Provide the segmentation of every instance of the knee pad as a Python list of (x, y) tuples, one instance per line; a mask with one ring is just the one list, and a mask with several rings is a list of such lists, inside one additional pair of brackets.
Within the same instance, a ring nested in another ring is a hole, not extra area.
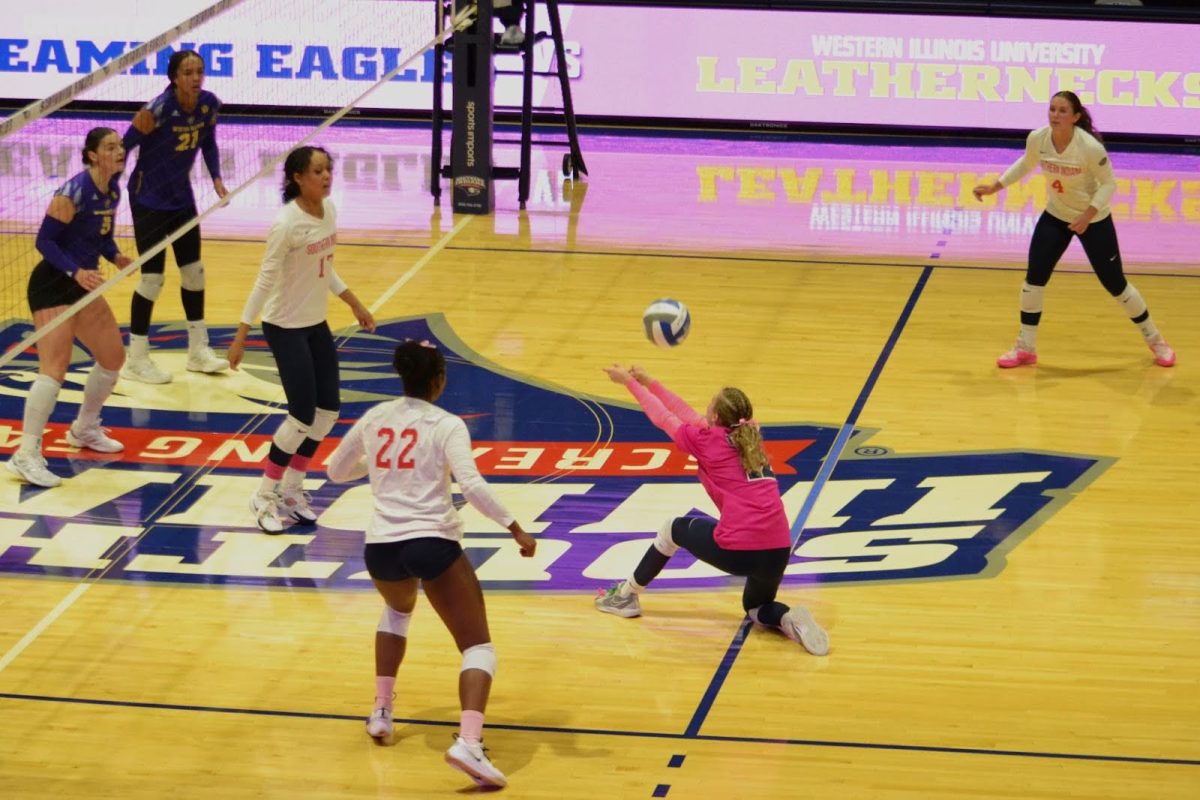
[(406, 638), (411, 619), (412, 613), (405, 613), (396, 611), (385, 604), (377, 629), (380, 632)]
[(655, 548), (663, 555), (669, 557), (674, 555), (680, 547), (673, 541), (672, 534), (672, 530), (675, 520), (671, 519), (663, 523), (658, 532), (653, 544)]
[(338, 419), (338, 411), (332, 410), (317, 408), (315, 412), (313, 422), (309, 429), (307, 436), (310, 440), (321, 441), (328, 435), (335, 425)]
[(471, 669), (478, 669), (488, 673), (489, 675), (494, 676), (496, 669), (497, 661), (494, 647), (491, 642), (487, 642), (467, 648), (462, 653), (462, 666), (460, 671), (465, 671)]
[(204, 265), (200, 260), (180, 267), (181, 288), (188, 291), (203, 291), (205, 288), (205, 280)]
[(1039, 313), (1043, 310), (1044, 286), (1035, 286), (1025, 282), (1022, 287), (1020, 302), (1020, 311), (1028, 313)]
[(152, 303), (157, 300), (164, 286), (164, 277), (162, 273), (148, 273), (143, 271), (136, 289), (136, 293)]
[(306, 437), (309, 427), (300, 422), (289, 414), (278, 428), (273, 437), (273, 443), (286, 453), (294, 453)]

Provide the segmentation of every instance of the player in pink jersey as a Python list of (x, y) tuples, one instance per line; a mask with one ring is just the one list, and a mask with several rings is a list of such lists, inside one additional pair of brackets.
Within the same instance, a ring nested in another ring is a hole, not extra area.
[(641, 615), (639, 593), (658, 575), (680, 546), (699, 559), (729, 574), (746, 577), (742, 606), (754, 622), (777, 629), (815, 655), (825, 655), (829, 648), (827, 635), (806, 609), (777, 602), (776, 596), (791, 554), (790, 527), (750, 401), (740, 389), (727, 387), (716, 393), (703, 416), (637, 366), (604, 368), (611, 380), (629, 389), (653, 423), (669, 435), (674, 443), (697, 460), (700, 481), (720, 512), (720, 519), (681, 517), (666, 521), (631, 577), (603, 591), (594, 603), (600, 611), (627, 618)]
[(1174, 351), (1158, 330), (1140, 293), (1125, 277), (1109, 202), (1117, 187), (1109, 157), (1089, 113), (1072, 91), (1060, 91), (1051, 98), (1047, 125), (1028, 134), (1024, 155), (992, 183), (978, 185), (972, 189), (977, 201), (1015, 183), (1040, 163), (1047, 182), (1047, 207), (1038, 220), (1030, 244), (1027, 270), (1020, 299), (1020, 330), (1013, 348), (996, 359), (999, 367), (1008, 368), (1037, 364), (1036, 340), (1046, 286), (1056, 266), (1074, 237), (1078, 237), (1096, 276), (1138, 328), (1159, 366), (1172, 367), (1177, 359)]

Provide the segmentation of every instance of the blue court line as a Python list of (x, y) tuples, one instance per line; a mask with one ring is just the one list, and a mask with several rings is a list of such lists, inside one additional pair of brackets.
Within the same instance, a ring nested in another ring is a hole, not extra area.
[[(494, 723), (490, 721), (486, 724), (489, 730), (578, 735), (609, 736), (627, 738), (703, 741), (743, 744), (766, 744), (959, 755), (974, 755), (1168, 765), (1177, 766), (1200, 767), (1200, 759), (1189, 759), (994, 749), (942, 746), (895, 744), (884, 743), (699, 734), (691, 737), (675, 733)], [(204, 706), (7, 693), (0, 693), (0, 699), (170, 711), (179, 711), (275, 717), (362, 723), (364, 716), (328, 713)], [(458, 722), (429, 720), (395, 717), (395, 723), (440, 727), (457, 727)]]
[[(931, 266), (925, 265), (905, 305), (847, 417), (825, 457), (791, 530), (791, 547), (794, 549), (820, 493), (827, 482), (853, 431), (864, 406), (913, 311), (933, 271)], [(723, 657), (683, 736), (690, 738), (696, 738), (743, 645), (751, 624), (747, 618), (742, 624)]]

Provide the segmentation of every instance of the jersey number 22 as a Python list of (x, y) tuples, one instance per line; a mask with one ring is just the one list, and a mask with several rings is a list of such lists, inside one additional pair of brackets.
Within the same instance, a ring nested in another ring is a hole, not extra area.
[[(399, 432), (399, 438), (393, 429), (385, 427), (378, 430), (378, 435), (382, 442), (377, 452), (375, 462), (376, 466), (382, 469), (412, 469), (416, 463), (408, 456), (418, 440), (417, 430), (409, 428), (404, 429)], [(393, 463), (391, 456), (393, 445), (397, 443), (397, 438), (403, 440), (403, 444)]]

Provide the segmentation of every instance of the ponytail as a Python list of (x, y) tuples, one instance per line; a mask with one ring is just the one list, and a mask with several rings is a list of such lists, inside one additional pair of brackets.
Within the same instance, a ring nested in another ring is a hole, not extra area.
[(1103, 142), (1102, 136), (1096, 128), (1091, 115), (1088, 109), (1084, 107), (1078, 96), (1072, 91), (1064, 90), (1056, 93), (1054, 97), (1061, 97), (1067, 100), (1072, 107), (1073, 112), (1080, 115), (1078, 121), (1074, 124), (1088, 133), (1098, 141)]
[(713, 411), (719, 424), (729, 429), (728, 440), (738, 451), (742, 467), (749, 474), (762, 474), (769, 464), (759, 426), (753, 419), (753, 408), (747, 396), (739, 389), (732, 387), (726, 387), (719, 392), (714, 402)]

